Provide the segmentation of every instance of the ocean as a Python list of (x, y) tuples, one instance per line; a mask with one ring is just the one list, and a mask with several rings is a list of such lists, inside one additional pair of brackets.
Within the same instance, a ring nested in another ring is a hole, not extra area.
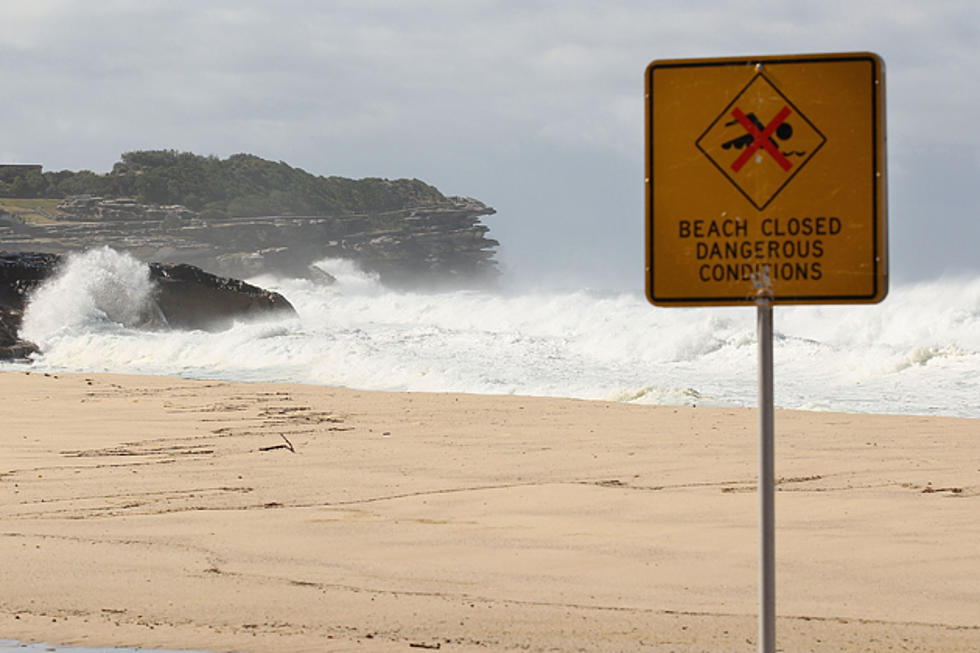
[[(504, 291), (404, 292), (389, 289), (347, 260), (323, 260), (316, 264), (338, 280), (325, 287), (307, 280), (258, 277), (248, 282), (282, 293), (296, 308), (298, 317), (238, 323), (224, 332), (139, 330), (134, 325), (151, 290), (146, 266), (128, 255), (103, 247), (72, 256), (64, 271), (36, 291), (26, 310), (21, 335), (39, 344), (44, 352), (29, 363), (1, 363), (0, 369), (54, 372), (115, 372), (243, 381), (278, 381), (379, 390), (548, 396), (660, 405), (753, 407), (757, 401), (756, 311), (751, 307), (701, 308), (661, 308), (650, 306), (641, 292), (615, 292), (589, 289)], [(774, 310), (775, 403), (777, 407), (808, 410), (980, 417), (980, 277), (959, 277), (893, 287), (883, 304), (867, 306), (777, 306)]]

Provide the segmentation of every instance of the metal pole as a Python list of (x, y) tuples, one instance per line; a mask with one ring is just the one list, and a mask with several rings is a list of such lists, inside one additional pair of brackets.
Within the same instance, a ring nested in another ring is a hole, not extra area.
[(757, 301), (757, 329), (759, 360), (759, 481), (760, 533), (761, 537), (760, 554), (760, 586), (759, 653), (775, 653), (775, 578), (774, 443), (773, 346), (773, 318), (772, 301), (770, 297), (760, 297)]

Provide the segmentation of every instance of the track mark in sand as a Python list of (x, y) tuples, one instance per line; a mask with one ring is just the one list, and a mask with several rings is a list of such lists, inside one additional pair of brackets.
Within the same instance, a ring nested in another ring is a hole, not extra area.
[(930, 481), (924, 485), (913, 483), (901, 483), (900, 486), (923, 494), (939, 494), (948, 497), (964, 498), (980, 496), (980, 487), (940, 486), (933, 485)]
[(710, 488), (720, 487), (722, 492), (741, 491), (728, 486), (747, 486), (747, 491), (755, 489), (755, 481), (738, 481), (734, 480), (668, 484), (658, 485), (639, 485), (617, 479), (604, 479), (602, 480), (587, 480), (575, 481), (576, 484), (618, 489), (654, 492), (669, 490), (676, 490)]
[[(35, 533), (14, 531), (0, 532), (0, 538), (19, 539), (42, 542), (48, 541), (109, 546), (136, 547), (144, 547), (148, 549), (160, 549), (188, 553), (199, 557), (198, 562), (203, 565), (208, 564), (214, 567), (225, 562), (213, 549), (206, 546), (171, 540), (163, 541), (159, 538), (151, 537), (144, 539), (133, 537), (126, 538), (52, 534), (48, 533)], [(215, 568), (214, 573), (224, 573)], [(209, 568), (203, 571), (211, 571)]]
[[(899, 621), (854, 617), (790, 615), (778, 615), (777, 620), (812, 622), (810, 621), (846, 624), (853, 623), (863, 625), (898, 626), (907, 626), (942, 629), (952, 631), (975, 631), (980, 632), (980, 626), (947, 624), (931, 622), (907, 621)], [(746, 617), (754, 615), (747, 614), (699, 611), (656, 610), (657, 613), (669, 615), (701, 617)]]
[[(906, 482), (887, 481), (875, 483), (841, 483), (818, 487), (806, 486), (804, 484), (825, 480), (829, 477), (822, 475), (807, 476), (776, 479), (776, 490), (782, 492), (799, 492), (820, 493), (893, 488), (902, 488), (925, 494), (936, 494), (946, 497), (952, 497), (963, 498), (980, 496), (980, 487), (963, 487), (955, 486), (941, 487), (930, 484), (924, 485)], [(755, 480), (749, 482), (730, 484), (722, 488), (722, 492), (729, 493), (755, 492), (757, 488)], [(803, 487), (794, 487), (796, 484)]]
[(270, 392), (261, 392), (253, 394), (233, 397), (233, 399), (246, 399), (258, 402), (285, 401), (292, 401), (294, 400), (288, 391), (272, 391)]
[(254, 487), (242, 486), (221, 486), (217, 487), (191, 488), (184, 490), (169, 490), (134, 493), (130, 492), (114, 494), (105, 494), (86, 496), (74, 496), (69, 499), (46, 499), (45, 503), (51, 503), (59, 501), (70, 501), (93, 500), (122, 498), (139, 499), (155, 499), (159, 498), (168, 499), (188, 495), (192, 497), (199, 495), (213, 493), (235, 493), (246, 494), (254, 491)]
[[(459, 493), (561, 484), (550, 482), (524, 482), (507, 484), (435, 489), (331, 502), (314, 501), (281, 503), (276, 501), (238, 505), (210, 505), (198, 502), (191, 505), (173, 505), (174, 502), (196, 500), (205, 502), (232, 492), (245, 493), (252, 492), (254, 488), (217, 488), (197, 490), (169, 491), (133, 495), (129, 494), (114, 495), (121, 499), (129, 499), (122, 504), (67, 508), (33, 513), (19, 513), (15, 517), (58, 517), (68, 519), (84, 519), (92, 517), (144, 514), (169, 514), (187, 512), (216, 511), (240, 511), (278, 509), (329, 508), (382, 502), (410, 498)], [(98, 496), (79, 499), (75, 497), (57, 500), (66, 502), (91, 501), (103, 501), (113, 497)], [(29, 503), (50, 505), (54, 500), (46, 499)], [(151, 509), (156, 504), (163, 504), (159, 509)]]
[(239, 412), (248, 410), (252, 407), (247, 403), (218, 402), (202, 406), (172, 407), (168, 407), (168, 412), (173, 413), (203, 413), (226, 412)]
[(330, 508), (383, 502), (410, 498), (482, 491), (565, 484), (565, 482), (527, 482), (467, 487), (459, 487), (417, 491), (347, 500), (326, 502), (319, 501), (282, 503), (278, 502), (269, 502), (239, 506), (207, 507), (178, 507), (161, 512), (183, 512), (193, 510), (264, 510), (272, 508)]
[[(114, 446), (96, 449), (60, 451), (61, 455), (68, 457), (87, 458), (137, 456), (165, 459), (176, 459), (187, 456), (241, 453), (224, 446), (219, 448), (220, 438), (238, 438), (245, 437), (264, 438), (275, 432), (288, 442), (290, 437), (315, 434), (319, 431), (348, 431), (355, 427), (345, 425), (345, 418), (331, 411), (319, 411), (304, 405), (283, 405), (281, 401), (292, 401), (282, 393), (267, 393), (266, 404), (256, 407), (250, 397), (236, 396), (233, 401), (223, 401), (202, 406), (183, 407), (169, 412), (194, 413), (201, 415), (198, 422), (219, 421), (224, 425), (211, 429), (210, 436), (197, 436), (170, 438), (160, 438), (124, 443)], [(211, 413), (247, 413), (255, 408), (256, 412), (228, 418), (211, 419), (202, 416)], [(277, 402), (271, 406), (267, 402)]]
[[(244, 572), (230, 572), (221, 570), (220, 574), (281, 584), (324, 592), (331, 590), (393, 596), (406, 596), (438, 599), (473, 604), (556, 608), (600, 612), (611, 612), (689, 617), (726, 618), (753, 618), (755, 613), (746, 613), (711, 611), (688, 611), (646, 607), (626, 606), (557, 601), (541, 601), (503, 597), (492, 597), (461, 592), (409, 590), (336, 583), (291, 578), (283, 576), (252, 574)], [(892, 626), (911, 626), (955, 631), (980, 632), (980, 626), (969, 626), (939, 623), (908, 621), (893, 621), (853, 617), (780, 615), (778, 619), (788, 621), (800, 621), (833, 622), (845, 624)]]
[(790, 478), (781, 477), (776, 480), (776, 485), (783, 485), (804, 483), (821, 480), (825, 477), (822, 475), (809, 475), (811, 476), (789, 477)]
[[(802, 487), (803, 488), (789, 487), (823, 480), (826, 477), (822, 475), (808, 475), (810, 476), (787, 477), (780, 477), (775, 480), (775, 487), (776, 491), (794, 492), (820, 492), (827, 490), (824, 488)], [(756, 480), (739, 484), (724, 484), (727, 486), (722, 488), (722, 492), (727, 493), (733, 493), (754, 492), (758, 489)]]
[(255, 430), (239, 429), (238, 427), (227, 426), (210, 430), (210, 433), (218, 437), (230, 437), (253, 436), (263, 436), (268, 434), (264, 431), (260, 430)]
[[(842, 485), (815, 487), (811, 484), (829, 479), (826, 475), (812, 475), (777, 478), (775, 483), (778, 492), (833, 492), (860, 489), (884, 488), (897, 486), (913, 488), (924, 493), (945, 493), (949, 496), (973, 496), (978, 493), (973, 488), (916, 486), (909, 484), (890, 482), (859, 484), (848, 483)], [(722, 493), (748, 493), (757, 491), (757, 483), (756, 479), (717, 481), (655, 485), (639, 485), (618, 479), (595, 480), (581, 481), (577, 483), (607, 488), (611, 488), (653, 492), (657, 491), (708, 488), (719, 488)]]
[(123, 456), (173, 456), (214, 454), (216, 450), (208, 445), (179, 445), (143, 447), (136, 443), (127, 443), (119, 446), (100, 449), (82, 450), (69, 450), (61, 451), (60, 454), (66, 457), (100, 457)]
[[(203, 413), (226, 412), (240, 412), (249, 410), (259, 405), (275, 401), (280, 402), (294, 401), (287, 392), (268, 392), (249, 395), (234, 395), (205, 405), (176, 405), (168, 400), (163, 405), (170, 413)], [(189, 394), (174, 395), (174, 397), (196, 397), (200, 395)]]
[(524, 482), (465, 487), (461, 487), (426, 490), (343, 501), (312, 503), (308, 505), (299, 507), (327, 507), (355, 505), (426, 496), (505, 489), (562, 484), (562, 482), (544, 482), (530, 481)]
[[(126, 442), (113, 446), (95, 449), (63, 450), (58, 453), (62, 456), (73, 458), (100, 458), (129, 457), (150, 459), (152, 464), (171, 463), (188, 456), (210, 456), (222, 453), (229, 453), (229, 451), (219, 451), (217, 439), (221, 435), (211, 434), (200, 436), (168, 437)], [(85, 469), (118, 466), (98, 464), (93, 467), (81, 467)]]
[(340, 501), (326, 502), (319, 501), (307, 502), (292, 502), (288, 503), (270, 502), (240, 506), (206, 507), (199, 506), (189, 507), (178, 507), (160, 512), (184, 512), (194, 510), (266, 510), (272, 508), (329, 508), (345, 506), (352, 506), (411, 498), (460, 493), (561, 484), (550, 482), (524, 482), (507, 484), (449, 488), (426, 490)]
[(292, 435), (298, 435), (326, 431), (334, 432), (354, 430), (354, 427), (345, 424), (346, 416), (339, 415), (331, 411), (319, 411), (305, 405), (293, 406), (273, 405), (264, 407), (253, 417), (244, 419), (242, 426), (234, 425), (215, 428), (210, 432), (221, 437), (256, 436), (268, 435), (269, 431), (286, 432)]
[[(18, 505), (28, 510), (24, 512), (8, 513), (7, 517), (19, 519), (30, 518), (87, 519), (96, 517), (158, 514), (207, 510), (241, 510), (241, 506), (206, 505), (210, 502), (219, 501), (253, 492), (254, 488), (246, 486), (221, 486), (217, 487), (132, 493), (126, 493), (60, 498), (44, 498), (39, 500), (23, 501)], [(32, 511), (31, 507), (41, 505), (46, 509)], [(195, 502), (190, 505), (173, 505), (190, 502)], [(58, 504), (66, 506), (59, 509)]]
[[(46, 625), (58, 621), (82, 620), (85, 625), (79, 627), (82, 633), (92, 632), (92, 627), (86, 624), (96, 623), (111, 627), (139, 627), (148, 631), (159, 631), (163, 629), (176, 629), (188, 627), (198, 630), (209, 631), (212, 636), (219, 636), (230, 627), (233, 631), (236, 625), (222, 624), (210, 624), (202, 620), (152, 617), (132, 609), (109, 607), (86, 609), (46, 608), (38, 610), (32, 606), (22, 606), (13, 611), (16, 620), (21, 623), (26, 622), (35, 630), (39, 627), (43, 630)], [(46, 650), (73, 651), (77, 650), (94, 651), (117, 650), (113, 648), (66, 647), (62, 648), (44, 647), (40, 645), (31, 645), (25, 650), (36, 651)], [(141, 648), (127, 648), (118, 650), (139, 651), (148, 650)], [(139, 636), (130, 635), (122, 639), (139, 639)], [(177, 634), (171, 636), (180, 640), (179, 630)]]
[(94, 378), (83, 378), (86, 386), (98, 389), (87, 393), (88, 397), (103, 398), (130, 398), (134, 396), (143, 398), (160, 397), (167, 399), (199, 398), (201, 390), (230, 387), (230, 382), (198, 382), (192, 385), (151, 387), (141, 386), (126, 387), (116, 383), (102, 381)]
[[(187, 405), (179, 406), (167, 401), (163, 406), (170, 413), (199, 414), (199, 422), (226, 422), (221, 426), (213, 429), (212, 433), (225, 437), (234, 437), (242, 435), (264, 435), (268, 429), (280, 429), (295, 435), (307, 432), (295, 430), (301, 426), (317, 427), (329, 431), (346, 431), (354, 428), (344, 424), (347, 417), (328, 410), (316, 410), (310, 405), (296, 404), (293, 396), (287, 390), (249, 394), (235, 394), (205, 405)], [(239, 413), (235, 416), (221, 417), (222, 413)], [(237, 424), (228, 425), (227, 421), (233, 421)]]
[[(840, 492), (856, 490), (881, 489), (901, 485), (894, 482), (866, 483), (859, 484), (851, 483), (820, 487), (806, 486), (806, 484), (824, 480), (829, 477), (822, 475), (782, 478), (777, 479), (775, 483), (777, 492), (823, 493), (830, 492)], [(756, 481), (751, 481), (742, 484), (738, 484), (722, 488), (722, 492), (729, 493), (743, 493), (754, 492), (758, 489)]]
[(13, 479), (18, 477), (39, 478), (45, 474), (73, 472), (77, 473), (94, 469), (106, 469), (146, 467), (156, 465), (171, 464), (177, 461), (176, 457), (163, 459), (137, 462), (113, 463), (103, 463), (92, 465), (78, 465), (23, 468), (0, 473), (0, 479)]
[(325, 411), (315, 411), (309, 406), (270, 406), (259, 412), (258, 417), (263, 420), (265, 425), (274, 426), (291, 425), (296, 423), (307, 424), (342, 424), (345, 419), (333, 413)]

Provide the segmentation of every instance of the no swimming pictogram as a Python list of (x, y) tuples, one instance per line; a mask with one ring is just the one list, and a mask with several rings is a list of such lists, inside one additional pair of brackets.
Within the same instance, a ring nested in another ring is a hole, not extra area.
[(764, 74), (759, 73), (739, 93), (697, 140), (696, 145), (725, 177), (759, 210), (764, 209), (817, 152), (827, 140), (823, 135)]
[[(784, 140), (792, 136), (792, 129), (790, 125), (784, 122), (791, 112), (789, 108), (784, 106), (774, 119), (760, 133), (758, 119), (752, 120), (756, 115), (747, 116), (737, 107), (731, 111), (737, 123), (741, 124), (747, 131), (752, 141), (743, 154), (730, 166), (735, 172), (739, 171), (758, 148), (762, 147), (770, 154), (783, 169), (787, 171), (793, 166), (786, 156), (782, 154), (772, 137), (774, 132), (781, 135)], [(729, 144), (736, 144), (744, 141), (744, 137), (729, 142)]]

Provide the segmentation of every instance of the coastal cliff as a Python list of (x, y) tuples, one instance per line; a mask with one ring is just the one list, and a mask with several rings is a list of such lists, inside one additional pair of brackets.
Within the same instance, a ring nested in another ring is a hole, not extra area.
[(475, 199), (442, 195), (438, 190), (417, 180), (350, 179), (317, 177), (286, 164), (266, 161), (250, 155), (236, 155), (226, 160), (170, 151), (126, 153), (108, 175), (86, 172), (39, 173), (35, 168), (8, 182), (0, 180), (0, 250), (63, 253), (105, 246), (130, 253), (141, 260), (195, 265), (222, 275), (241, 278), (267, 273), (298, 277), (317, 275), (310, 265), (325, 258), (352, 259), (365, 271), (377, 273), (383, 284), (396, 288), (483, 287), (494, 285), (499, 274), (494, 256), (498, 242), (489, 238), (481, 218), (494, 214), (494, 209)]

